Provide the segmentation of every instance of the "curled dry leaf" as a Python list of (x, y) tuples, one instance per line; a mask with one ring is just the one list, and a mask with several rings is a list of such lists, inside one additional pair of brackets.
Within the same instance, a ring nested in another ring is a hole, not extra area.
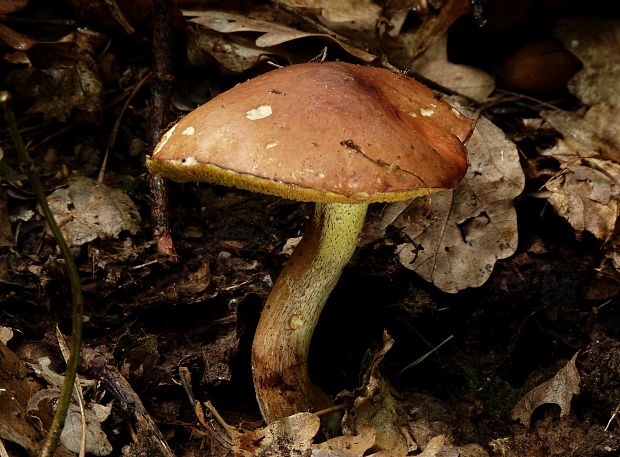
[(338, 31), (349, 29), (354, 29), (358, 31), (374, 31), (380, 16), (382, 8), (375, 2), (371, 0), (342, 0), (338, 1), (328, 0), (281, 0), (281, 2), (295, 8), (318, 14), (322, 22), (328, 25), (330, 29)]
[(419, 454), (419, 457), (438, 457), (440, 453), (444, 447), (445, 438), (442, 434), (432, 438), (426, 446), (421, 454)]
[[(336, 44), (349, 54), (365, 62), (371, 62), (377, 57), (365, 51), (354, 47), (333, 35), (301, 31), (278, 22), (274, 19), (270, 20), (261, 19), (260, 11), (255, 12), (256, 18), (249, 14), (244, 14), (220, 11), (184, 11), (184, 15), (190, 17), (189, 22), (197, 24), (204, 28), (195, 32), (194, 40), (200, 50), (207, 53), (227, 69), (236, 72), (241, 72), (251, 68), (271, 55), (281, 53), (276, 46), (295, 40), (303, 38), (319, 38)], [(247, 39), (247, 32), (253, 32), (259, 34), (256, 39)], [(195, 49), (192, 54), (197, 54)]]
[[(10, 28), (3, 24), (0, 24), (0, 40), (15, 50), (20, 51), (25, 51), (31, 48), (38, 43), (38, 41), (24, 34), (18, 32)], [(1, 5), (0, 8), (1, 11)]]
[[(322, 443), (317, 444), (312, 454), (313, 457), (361, 457), (365, 456), (367, 451), (375, 444), (376, 435), (373, 427), (364, 427), (355, 435), (347, 435), (334, 437)], [(346, 449), (346, 454), (342, 452)]]
[(398, 401), (394, 398), (390, 384), (380, 373), (380, 368), (386, 354), (392, 346), (394, 341), (390, 335), (384, 332), (383, 339), (383, 345), (373, 354), (368, 367), (363, 376), (362, 386), (354, 392), (353, 406), (344, 419), (342, 426), (346, 435), (354, 437), (368, 437), (370, 433), (374, 431), (373, 456), (392, 457), (399, 457), (407, 455), (411, 451), (417, 449), (417, 443), (407, 439), (401, 428), (405, 425), (406, 414)]
[(541, 116), (564, 136), (554, 147), (541, 153), (553, 157), (560, 162), (561, 172), (550, 179), (546, 186), (551, 193), (549, 201), (557, 212), (571, 224), (579, 236), (584, 231), (588, 231), (600, 240), (606, 241), (606, 256), (615, 270), (620, 270), (620, 242), (615, 234), (619, 205), (618, 185), (620, 177), (620, 127), (617, 121), (620, 110), (620, 59), (617, 50), (620, 45), (620, 21), (589, 18), (561, 21), (554, 32), (563, 43), (583, 64), (583, 69), (569, 81), (569, 89), (585, 104), (591, 105), (584, 115), (559, 111), (544, 112)]
[(211, 413), (219, 418), (218, 422), (217, 431), (214, 431), (214, 420), (207, 424), (200, 405), (197, 404), (198, 418), (207, 430), (211, 430), (208, 437), (214, 440), (211, 445), (215, 450), (224, 448), (220, 454), (215, 453), (214, 455), (229, 455), (233, 457), (251, 457), (258, 456), (269, 457), (309, 455), (313, 439), (320, 427), (320, 419), (315, 414), (307, 413), (299, 413), (273, 422), (262, 428), (248, 432), (240, 432), (235, 428), (225, 423), (208, 402), (207, 407)]
[(8, 200), (7, 195), (4, 189), (0, 188), (0, 247), (13, 246), (15, 242), (15, 240), (12, 229), (10, 217), (8, 209)]
[(605, 103), (601, 103), (589, 108), (585, 114), (558, 110), (541, 112), (541, 117), (555, 129), (562, 134), (563, 138), (558, 141), (556, 147), (543, 152), (544, 155), (551, 156), (562, 162), (578, 162), (585, 157), (594, 157), (599, 155), (604, 158), (620, 162), (620, 126), (617, 121), (620, 116), (620, 106), (615, 106)]
[(24, 8), (28, 5), (29, 1), (27, 0), (0, 0), (0, 14), (6, 14), (13, 13), (20, 10)]
[(411, 70), (444, 87), (452, 90), (457, 93), (468, 97), (481, 103), (485, 101), (495, 88), (495, 82), (493, 77), (482, 70), (470, 66), (451, 63), (448, 59), (447, 48), (447, 35), (443, 35), (418, 59), (411, 66)]
[(583, 165), (575, 163), (564, 164), (561, 173), (547, 182), (545, 186), (551, 193), (548, 200), (553, 206), (558, 214), (565, 218), (573, 227), (579, 236), (583, 231), (588, 231), (600, 240), (608, 240), (612, 235), (615, 227), (618, 214), (618, 205), (620, 174), (620, 164), (594, 158), (588, 158)]
[(259, 48), (253, 45), (246, 40), (236, 40), (227, 35), (204, 28), (196, 30), (192, 29), (188, 29), (188, 57), (191, 64), (198, 67), (206, 65), (210, 59), (215, 60), (220, 66), (229, 71), (236, 73), (241, 73), (254, 67), (263, 61), (273, 57), (275, 54), (264, 49)]
[(419, 13), (424, 9), (428, 9), (428, 2), (415, 0), (404, 2), (391, 2), (384, 11), (385, 15), (380, 23), (381, 25), (386, 24), (385, 30), (381, 35), (381, 50), (387, 57), (390, 63), (401, 69), (412, 69), (412, 63), (418, 59), (441, 38), (445, 36), (449, 28), (457, 19), (470, 11), (470, 0), (452, 0), (448, 2), (443, 2), (437, 13), (424, 14), (420, 18), (422, 22), (419, 27), (402, 29), (410, 10), (415, 10)]
[(0, 343), (4, 344), (5, 346), (13, 337), (14, 333), (12, 328), (3, 326), (0, 326)]
[(576, 56), (583, 64), (583, 69), (574, 76), (569, 83), (569, 90), (579, 98), (584, 104), (593, 105), (599, 103), (606, 103), (616, 106), (620, 106), (620, 60), (617, 52), (620, 47), (620, 21), (594, 18), (584, 18), (580, 19), (561, 21), (554, 32), (568, 50)]
[(52, 59), (47, 68), (35, 68), (25, 53), (20, 57), (29, 63), (27, 67), (14, 69), (7, 74), (6, 81), (17, 99), (30, 103), (28, 113), (42, 113), (46, 119), (56, 119), (64, 122), (74, 111), (79, 112), (83, 120), (97, 122), (103, 108), (103, 85), (98, 69), (98, 49), (105, 42), (105, 38), (100, 34), (87, 28), (81, 28), (74, 32), (54, 42), (42, 43), (34, 41), (23, 43), (26, 48), (33, 46), (45, 46), (50, 59)]
[(549, 200), (556, 212), (571, 224), (579, 237), (585, 230), (601, 240), (608, 240), (614, 233), (619, 208), (620, 152), (620, 128), (617, 121), (620, 111), (620, 107), (602, 103), (592, 107), (583, 115), (561, 111), (549, 111), (540, 113), (543, 118), (564, 136), (551, 148), (542, 152), (543, 155), (555, 158), (560, 164), (561, 171), (550, 179), (545, 186), (550, 193)]
[(18, 356), (1, 342), (0, 345), (0, 439), (10, 441), (18, 444), (28, 451), (31, 455), (37, 455), (44, 437), (40, 430), (36, 427), (30, 419), (27, 410), (27, 405), (32, 393), (37, 391), (41, 387), (35, 382), (27, 379), (28, 370)]
[(416, 30), (411, 43), (411, 48), (410, 52), (413, 59), (416, 59), (424, 53), (436, 40), (445, 35), (450, 27), (457, 19), (471, 11), (470, 1), (466, 0), (451, 0), (444, 3), (440, 9), (438, 14), (430, 14), (426, 16), (420, 27)]
[(78, 246), (98, 238), (117, 237), (121, 231), (126, 230), (134, 234), (140, 229), (140, 216), (136, 207), (129, 197), (120, 190), (110, 188), (86, 177), (76, 177), (69, 180), (67, 186), (54, 191), (48, 198), (48, 202), (59, 226), (68, 244), (72, 246)]
[(561, 411), (560, 415), (564, 416), (570, 412), (571, 401), (574, 395), (580, 394), (580, 376), (575, 364), (578, 353), (576, 353), (570, 361), (563, 367), (559, 370), (553, 378), (541, 384), (530, 391), (514, 406), (512, 413), (512, 420), (519, 420), (524, 426), (529, 426), (532, 415), (537, 407), (543, 404), (557, 404)]
[(524, 187), (524, 176), (520, 165), (516, 146), (506, 138), (502, 131), (485, 118), (480, 118), (473, 134), (467, 144), (469, 155), (469, 169), (463, 181), (456, 189), (435, 193), (428, 197), (419, 198), (404, 206), (392, 206), (385, 211), (380, 229), (392, 225), (401, 229), (411, 239), (410, 243), (399, 245), (397, 249), (401, 263), (444, 291), (454, 293), (464, 288), (480, 286), (488, 279), (497, 260), (514, 254), (518, 240), (516, 212), (513, 206), (513, 199), (521, 193)]

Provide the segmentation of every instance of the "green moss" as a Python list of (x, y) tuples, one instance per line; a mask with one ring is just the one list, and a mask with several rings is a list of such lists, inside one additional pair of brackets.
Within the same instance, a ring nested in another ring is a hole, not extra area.
[(452, 365), (452, 375), (462, 380), (461, 391), (457, 392), (458, 396), (472, 399), (481, 402), (486, 410), (494, 414), (504, 417), (510, 417), (512, 409), (518, 400), (529, 390), (529, 386), (514, 388), (495, 374), (497, 363), (493, 356), (485, 357), (476, 356), (468, 359), (461, 358)]

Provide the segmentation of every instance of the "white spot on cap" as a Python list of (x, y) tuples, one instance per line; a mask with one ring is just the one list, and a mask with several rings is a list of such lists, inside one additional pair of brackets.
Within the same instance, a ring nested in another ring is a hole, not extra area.
[(420, 108), (420, 114), (423, 116), (428, 117), (433, 115), (435, 110), (433, 109), (435, 108)]
[(452, 107), (451, 110), (454, 115), (458, 117), (462, 116), (462, 114), (456, 109)]
[(191, 157), (187, 157), (181, 160), (182, 165), (186, 166), (190, 166), (198, 164), (197, 160), (194, 157), (190, 156)]
[(272, 114), (272, 110), (271, 105), (262, 105), (246, 112), (246, 118), (250, 120), (257, 120), (265, 118)]
[(409, 112), (409, 115), (415, 118), (416, 116), (417, 118), (417, 114), (414, 112)]
[(266, 149), (270, 149), (275, 147), (277, 146), (277, 142), (271, 142), (265, 145)]
[(177, 124), (174, 124), (169, 130), (165, 132), (160, 141), (155, 148), (153, 155), (154, 156), (161, 150), (168, 141), (176, 128)]
[(189, 126), (191, 127), (187, 127), (184, 131), (183, 129), (182, 135), (190, 135), (188, 136), (194, 135), (195, 131), (195, 129), (193, 126)]

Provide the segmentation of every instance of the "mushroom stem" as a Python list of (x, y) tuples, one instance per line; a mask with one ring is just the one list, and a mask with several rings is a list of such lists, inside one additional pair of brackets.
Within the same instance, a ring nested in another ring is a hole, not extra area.
[(303, 237), (279, 276), (265, 304), (255, 335), (252, 351), (252, 367), (256, 396), (264, 418), (269, 422), (300, 412), (312, 411), (329, 406), (329, 398), (309, 380), (307, 364), (310, 342), (321, 312), (326, 301), (355, 250), (367, 210), (366, 204), (317, 203), (313, 216), (309, 222)]

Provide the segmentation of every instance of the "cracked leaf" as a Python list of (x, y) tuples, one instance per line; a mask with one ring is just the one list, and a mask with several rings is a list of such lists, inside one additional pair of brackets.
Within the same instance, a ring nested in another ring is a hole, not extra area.
[(414, 200), (403, 210), (403, 204), (393, 206), (385, 211), (381, 227), (393, 225), (401, 229), (413, 241), (398, 246), (399, 259), (405, 267), (413, 270), (426, 280), (432, 282), (443, 291), (455, 293), (464, 288), (480, 286), (488, 279), (497, 260), (514, 254), (518, 241), (516, 213), (512, 200), (522, 192), (524, 185), (524, 176), (520, 165), (516, 146), (495, 126), (485, 118), (481, 118), (467, 145), (469, 153), (469, 169), (463, 181), (457, 188)]

